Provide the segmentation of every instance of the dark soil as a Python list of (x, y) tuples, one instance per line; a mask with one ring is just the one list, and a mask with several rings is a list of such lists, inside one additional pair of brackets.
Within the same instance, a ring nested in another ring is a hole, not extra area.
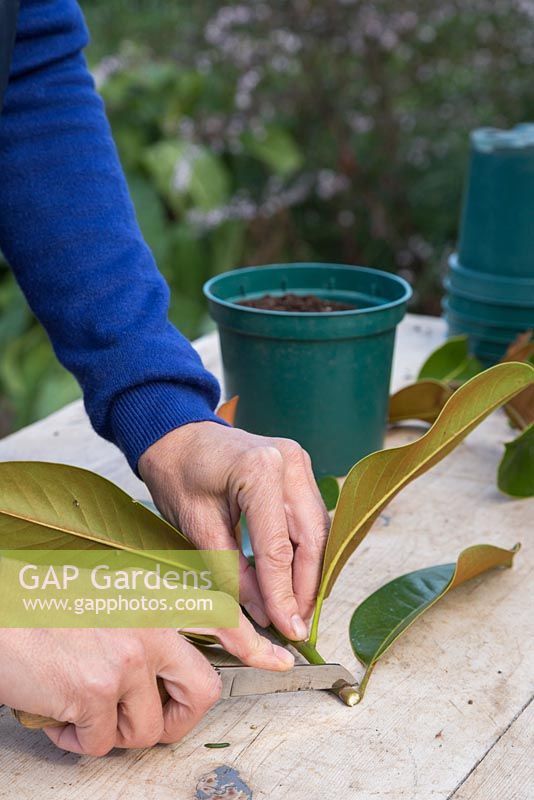
[(299, 312), (306, 312), (311, 313), (353, 310), (355, 306), (331, 300), (324, 299), (311, 294), (309, 295), (298, 295), (291, 293), (287, 293), (281, 296), (275, 296), (267, 294), (262, 297), (254, 299), (236, 301), (240, 305), (260, 309), (274, 311)]

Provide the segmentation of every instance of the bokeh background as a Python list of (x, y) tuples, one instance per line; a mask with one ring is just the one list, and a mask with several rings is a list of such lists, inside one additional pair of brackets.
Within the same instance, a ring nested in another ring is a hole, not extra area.
[[(93, 40), (86, 54), (108, 113), (144, 235), (172, 289), (171, 319), (192, 339), (211, 328), (200, 288), (208, 277), (233, 267), (282, 261), (315, 260), (368, 265), (400, 273), (414, 286), (413, 311), (439, 315), (442, 274), (455, 242), (470, 130), (479, 126), (507, 127), (534, 117), (534, 0), (323, 0), (257, 0), (227, 5), (211, 0), (81, 0)], [(45, 415), (80, 395), (74, 379), (57, 364), (45, 333), (31, 315), (4, 262), (0, 264), (0, 436)]]

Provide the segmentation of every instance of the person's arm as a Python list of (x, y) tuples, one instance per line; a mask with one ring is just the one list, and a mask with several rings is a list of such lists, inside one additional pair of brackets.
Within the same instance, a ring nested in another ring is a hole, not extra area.
[(80, 10), (74, 0), (22, 0), (10, 80), (0, 121), (0, 245), (34, 311), (45, 327), (61, 362), (76, 376), (83, 390), (87, 412), (97, 432), (121, 447), (134, 471), (141, 452), (167, 432), (185, 423), (202, 420), (219, 421), (213, 412), (220, 393), (215, 378), (205, 370), (192, 346), (167, 320), (169, 291), (140, 232), (104, 111), (81, 52), (88, 39)]
[(233, 533), (241, 511), (246, 512), (256, 559), (256, 572), (242, 559), (241, 601), (255, 620), (264, 625), (271, 621), (290, 639), (304, 639), (319, 580), (329, 520), (313, 478), (309, 457), (295, 442), (260, 437), (222, 425), (213, 412), (218, 396), (217, 382), (203, 367), (193, 348), (167, 321), (168, 290), (139, 231), (101, 101), (96, 93), (81, 52), (88, 38), (76, 0), (22, 0), (13, 68), (0, 121), (0, 243), (32, 307), (46, 327), (60, 361), (75, 374), (83, 389), (86, 408), (97, 433), (117, 444), (144, 479), (163, 513), (201, 548), (238, 547)]

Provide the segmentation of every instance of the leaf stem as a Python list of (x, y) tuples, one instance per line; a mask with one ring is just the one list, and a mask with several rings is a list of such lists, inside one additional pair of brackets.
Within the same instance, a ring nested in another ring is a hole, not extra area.
[(316, 599), (312, 621), (310, 631), (309, 642), (314, 648), (317, 642), (319, 621), (323, 603), (324, 599), (320, 593)]
[[(319, 665), (327, 663), (317, 650), (315, 646), (310, 640), (306, 641), (294, 641), (287, 638), (273, 626), (269, 627), (270, 632), (284, 644), (289, 645), (300, 653), (310, 664)], [(332, 687), (331, 692), (340, 698), (345, 705), (352, 707), (361, 701), (361, 694), (358, 686), (345, 684), (338, 688)]]

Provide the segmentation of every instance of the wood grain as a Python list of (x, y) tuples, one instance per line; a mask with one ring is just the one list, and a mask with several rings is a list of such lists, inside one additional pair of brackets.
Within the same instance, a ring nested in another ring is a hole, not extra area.
[[(356, 800), (494, 800), (525, 800), (527, 795), (504, 793), (510, 764), (499, 753), (509, 752), (524, 735), (522, 712), (531, 697), (534, 656), (528, 641), (532, 633), (531, 592), (534, 563), (532, 542), (533, 502), (509, 499), (496, 491), (495, 478), (503, 442), (512, 438), (504, 413), (495, 413), (447, 459), (410, 486), (384, 511), (366, 540), (348, 564), (324, 609), (318, 647), (325, 658), (338, 660), (358, 674), (362, 672), (351, 653), (347, 632), (350, 616), (357, 603), (376, 588), (401, 573), (429, 565), (451, 561), (469, 544), (488, 542), (507, 547), (524, 542), (513, 570), (493, 573), (459, 588), (400, 639), (377, 667), (362, 704), (351, 709), (323, 693), (236, 699), (219, 704), (181, 744), (142, 751), (114, 752), (102, 760), (76, 756), (56, 750), (42, 733), (24, 730), (6, 709), (0, 711), (0, 798), (52, 800), (183, 800), (194, 797), (197, 779), (222, 763), (238, 769), (258, 800), (349, 798)], [(79, 402), (0, 442), (0, 459), (35, 459), (61, 461), (87, 467), (107, 476), (138, 498), (148, 496), (142, 484), (132, 475), (118, 450), (94, 435)], [(410, 315), (400, 326), (395, 360), (394, 389), (412, 380), (424, 358), (445, 336), (442, 321)], [(211, 369), (220, 370), (215, 336), (202, 339), (197, 346)], [(517, 793), (529, 788), (529, 763), (517, 748)], [(420, 434), (420, 429), (405, 429), (391, 433), (387, 445), (400, 444)], [(208, 750), (202, 745), (216, 741), (230, 742), (225, 750)]]
[(481, 762), (451, 797), (451, 800), (532, 800), (534, 780), (534, 705), (531, 701), (499, 739)]

